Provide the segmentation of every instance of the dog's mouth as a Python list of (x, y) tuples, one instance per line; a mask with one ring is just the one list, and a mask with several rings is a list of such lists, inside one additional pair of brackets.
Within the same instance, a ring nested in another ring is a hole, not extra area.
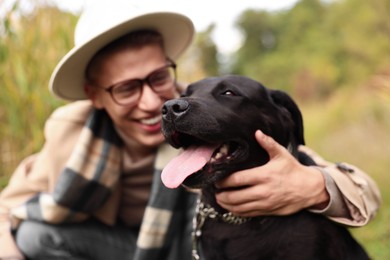
[[(235, 160), (239, 153), (239, 143), (232, 141), (226, 142), (221, 144), (209, 143), (204, 142), (192, 137), (193, 138), (187, 138), (185, 142), (181, 143), (185, 148), (184, 148), (183, 152), (169, 162), (163, 170), (161, 177), (165, 186), (169, 188), (176, 188), (186, 180), (190, 176), (196, 173), (211, 174), (217, 169), (223, 165)], [(188, 140), (191, 140), (191, 146)]]
[(209, 163), (213, 164), (217, 164), (223, 162), (229, 161), (230, 160), (234, 157), (234, 153), (237, 149), (238, 144), (233, 142), (229, 142), (231, 143), (225, 143), (219, 146), (214, 152), (209, 162)]

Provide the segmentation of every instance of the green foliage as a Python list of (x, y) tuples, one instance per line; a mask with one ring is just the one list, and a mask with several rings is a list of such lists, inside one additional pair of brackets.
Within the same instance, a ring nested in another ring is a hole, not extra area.
[(51, 96), (48, 89), (48, 83), (52, 70), (63, 54), (72, 47), (72, 32), (76, 19), (73, 15), (63, 13), (52, 7), (40, 7), (27, 15), (17, 18), (20, 14), (14, 9), (6, 18), (6, 30), (2, 31), (2, 40), (0, 44), (0, 86), (2, 86), (2, 93), (0, 97), (0, 177), (9, 175), (21, 158), (38, 150), (43, 142), (43, 135), (42, 130), (45, 120), (54, 108), (63, 103)]
[(364, 227), (351, 229), (354, 235), (368, 251), (372, 259), (383, 260), (390, 258), (390, 250), (388, 246), (390, 239), (390, 229), (388, 224), (390, 217), (390, 191), (388, 187), (390, 180), (388, 172), (390, 168), (389, 156), (390, 152), (390, 104), (389, 99), (370, 89), (362, 88), (340, 90), (327, 101), (316, 104), (301, 104), (305, 123), (306, 144), (328, 160), (337, 162), (344, 161), (357, 165), (371, 176), (378, 185), (382, 195), (382, 205), (378, 214), (371, 223)]
[[(333, 91), (348, 86), (353, 86), (368, 80), (372, 74), (390, 65), (389, 5), (385, 0), (365, 1), (350, 0), (330, 2), (315, 0), (301, 0), (290, 10), (274, 13), (262, 11), (248, 10), (241, 15), (237, 23), (244, 35), (245, 41), (234, 57), (235, 63), (232, 67), (232, 72), (247, 75), (257, 79), (272, 87), (287, 90), (301, 100), (316, 100), (329, 97)], [(387, 4), (387, 17), (385, 9), (379, 8)]]
[(218, 53), (216, 44), (212, 40), (211, 35), (216, 25), (212, 24), (205, 31), (197, 33), (196, 45), (199, 51), (200, 60), (199, 61), (203, 68), (205, 74), (211, 76), (219, 74), (219, 67), (217, 55)]

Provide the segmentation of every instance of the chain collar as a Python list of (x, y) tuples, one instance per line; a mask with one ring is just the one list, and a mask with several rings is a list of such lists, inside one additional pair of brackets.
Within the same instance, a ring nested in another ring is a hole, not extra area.
[(221, 213), (217, 212), (214, 208), (207, 204), (205, 204), (199, 200), (198, 200), (197, 204), (195, 218), (194, 216), (193, 222), (192, 243), (192, 260), (199, 260), (200, 258), (198, 251), (198, 245), (199, 239), (202, 234), (202, 228), (206, 219), (208, 218), (213, 219), (218, 219), (226, 223), (236, 225), (240, 225), (246, 223), (253, 218), (247, 217), (242, 217), (234, 215), (230, 212), (226, 213)]
[(226, 223), (236, 225), (241, 225), (252, 219), (249, 217), (242, 217), (235, 215), (234, 214), (230, 212), (221, 214), (222, 213), (217, 212), (214, 208), (207, 204), (202, 203), (204, 202), (199, 202), (198, 205), (198, 214), (202, 215), (206, 218), (217, 219), (219, 219)]

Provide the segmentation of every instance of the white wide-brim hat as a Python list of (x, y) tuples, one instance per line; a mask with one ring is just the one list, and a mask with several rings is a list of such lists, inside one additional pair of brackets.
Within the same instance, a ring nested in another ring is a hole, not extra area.
[(68, 52), (59, 62), (52, 74), (49, 85), (50, 91), (58, 97), (67, 100), (81, 100), (87, 98), (84, 91), (85, 77), (86, 68), (93, 56), (102, 48), (119, 37), (136, 30), (149, 29), (155, 30), (161, 34), (163, 38), (166, 55), (173, 60), (177, 59), (187, 48), (191, 43), (195, 32), (193, 23), (189, 18), (181, 14), (172, 12), (148, 12), (132, 5), (129, 0), (114, 4), (91, 6), (84, 11), (80, 17), (75, 30), (75, 47)]

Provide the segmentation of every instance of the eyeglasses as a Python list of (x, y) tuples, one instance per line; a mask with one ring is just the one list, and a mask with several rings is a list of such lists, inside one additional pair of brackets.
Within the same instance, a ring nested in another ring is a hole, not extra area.
[(110, 86), (104, 90), (109, 92), (112, 98), (116, 103), (120, 105), (127, 106), (137, 103), (142, 94), (143, 86), (146, 83), (154, 92), (159, 94), (172, 89), (175, 85), (176, 77), (176, 64), (172, 61), (168, 61), (170, 63), (152, 72), (143, 79), (132, 79), (123, 81)]

